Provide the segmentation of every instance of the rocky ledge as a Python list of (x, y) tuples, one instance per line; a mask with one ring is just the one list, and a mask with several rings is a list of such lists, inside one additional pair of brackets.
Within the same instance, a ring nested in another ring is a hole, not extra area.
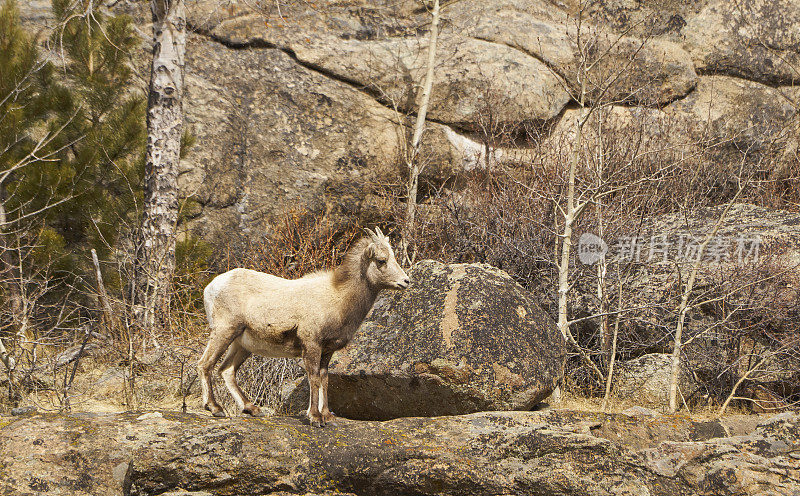
[(429, 418), (405, 418), (384, 422), (340, 420), (338, 425), (317, 430), (292, 417), (213, 419), (205, 416), (165, 412), (110, 414), (39, 414), (22, 417), (0, 417), (0, 493), (8, 495), (38, 494), (103, 495), (239, 495), (274, 494), (481, 495), (528, 494), (567, 495), (797, 495), (800, 491), (800, 413), (785, 413), (769, 418), (700, 422), (678, 416), (602, 414), (550, 410), (538, 412), (486, 412), (460, 416)]

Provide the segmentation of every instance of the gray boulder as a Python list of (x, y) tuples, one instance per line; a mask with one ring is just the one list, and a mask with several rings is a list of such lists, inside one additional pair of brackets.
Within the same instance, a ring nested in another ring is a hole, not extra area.
[[(672, 363), (672, 355), (661, 353), (654, 353), (619, 363), (614, 379), (614, 390), (617, 398), (635, 401), (638, 405), (662, 410), (667, 407)], [(686, 367), (682, 366), (679, 372), (678, 383), (680, 394), (688, 401), (695, 396), (698, 389)]]
[(798, 48), (800, 41), (800, 3), (796, 0), (746, 0), (740, 1), (716, 0), (710, 2), (699, 12), (688, 17), (683, 32), (685, 36), (684, 46), (691, 54), (698, 72), (729, 75), (773, 85), (792, 85), (800, 78), (797, 68), (800, 63)]
[[(550, 394), (563, 373), (565, 343), (551, 318), (543, 311), (535, 297), (512, 280), (505, 272), (484, 264), (464, 264), (448, 265), (433, 261), (420, 261), (411, 270), (412, 285), (404, 292), (387, 292), (382, 295), (349, 346), (335, 354), (330, 369), (330, 404), (333, 411), (346, 418), (382, 420), (401, 417), (454, 415), (486, 410), (529, 410)], [(289, 387), (286, 392), (290, 410), (299, 411), (307, 407), (307, 384), (304, 380)]]
[(770, 87), (757, 82), (726, 76), (701, 76), (695, 90), (686, 97), (667, 106), (664, 111), (669, 115), (685, 119), (692, 127), (697, 138), (709, 138), (721, 141), (728, 139), (733, 142), (727, 146), (741, 149), (752, 147), (753, 151), (758, 151), (773, 139), (796, 118), (797, 110), (783, 89)]
[(191, 35), (186, 63), (192, 68), (186, 78), (186, 120), (198, 140), (179, 175), (179, 186), (193, 206), (189, 228), (209, 238), (220, 232), (237, 233), (246, 236), (267, 231), (286, 210), (329, 212), (336, 218), (351, 215), (361, 209), (366, 185), (380, 177), (395, 176), (398, 172), (385, 158), (396, 155), (400, 145), (396, 115), (365, 94), (343, 83), (323, 76), (296, 64), (288, 54), (276, 49), (241, 49), (232, 57), (230, 49), (219, 43)]
[[(589, 56), (591, 68), (587, 80), (588, 99), (593, 100), (602, 96), (612, 101), (640, 102), (647, 104), (663, 104), (684, 96), (694, 88), (697, 78), (690, 54), (676, 43), (662, 39), (647, 39), (618, 34), (599, 24), (591, 27), (594, 46)], [(577, 43), (578, 36), (574, 17), (545, 0), (528, 2), (459, 2), (448, 9), (449, 15), (465, 32), (477, 38), (512, 47), (540, 59), (567, 82), (574, 96), (579, 93), (580, 54)], [(607, 91), (603, 88), (612, 81)], [(586, 39), (587, 30), (581, 34)]]
[[(515, 122), (546, 120), (556, 117), (570, 99), (561, 80), (539, 60), (507, 46), (457, 35), (443, 35), (437, 47), (438, 64), (436, 69), (428, 115), (431, 120), (470, 127), (490, 114), (499, 122)], [(424, 79), (428, 48), (424, 38), (403, 38), (378, 41), (343, 40), (335, 39), (292, 45), (298, 59), (303, 63), (322, 68), (335, 76), (352, 82), (374, 93), (378, 99), (403, 111), (414, 112), (420, 107), (421, 95), (417, 84)]]

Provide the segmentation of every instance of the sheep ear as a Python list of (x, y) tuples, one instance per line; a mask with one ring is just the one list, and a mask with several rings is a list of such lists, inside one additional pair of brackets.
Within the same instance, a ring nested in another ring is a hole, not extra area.
[(369, 236), (370, 240), (374, 242), (376, 239), (376, 235), (374, 232), (367, 228), (364, 228), (365, 233)]
[(374, 243), (370, 243), (366, 248), (364, 251), (364, 257), (370, 259), (374, 257), (375, 249), (375, 245)]

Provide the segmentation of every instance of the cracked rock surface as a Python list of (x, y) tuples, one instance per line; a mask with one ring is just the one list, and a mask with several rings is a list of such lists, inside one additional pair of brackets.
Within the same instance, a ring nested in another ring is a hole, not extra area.
[[(267, 232), (286, 209), (325, 215), (330, 222), (375, 222), (381, 192), (369, 185), (394, 183), (403, 176), (402, 153), (418, 102), (427, 48), (428, 12), (415, 0), (363, 2), (359, 0), (304, 2), (255, 2), (248, 0), (194, 0), (187, 3), (187, 22), (193, 34), (188, 41), (185, 109), (198, 143), (182, 164), (180, 182), (189, 227), (199, 235), (225, 243), (253, 232)], [(633, 106), (644, 105), (650, 122), (679, 122), (681, 132), (671, 132), (670, 143), (712, 139), (729, 146), (706, 160), (736, 163), (738, 149), (758, 153), (760, 144), (777, 139), (793, 150), (798, 137), (780, 135), (797, 128), (799, 92), (796, 87), (800, 62), (800, 0), (759, 0), (639, 1), (609, 0), (590, 4), (584, 25), (595, 41), (592, 54), (607, 54), (588, 72), (587, 100), (602, 98), (615, 104), (620, 116)], [(569, 128), (578, 90), (575, 0), (461, 0), (443, 4), (438, 63), (423, 153), (427, 164), (424, 180), (436, 187), (453, 186), (453, 175), (481, 163), (481, 146), (474, 135), (492, 121), (515, 133), (520, 153), (497, 149), (498, 161), (531, 161), (525, 150), (535, 149), (544, 129)], [(112, 2), (114, 11), (132, 14), (144, 41), (139, 63), (143, 80), (147, 79), (146, 51), (149, 45), (150, 15), (147, 1)], [(48, 1), (32, 0), (20, 3), (24, 24), (34, 31), (53, 28)]]
[(741, 421), (696, 422), (680, 416), (638, 417), (562, 411), (538, 412), (488, 412), (452, 417), (400, 419), (386, 422), (339, 421), (339, 425), (318, 429), (288, 417), (215, 419), (204, 416), (164, 412), (160, 415), (118, 414), (35, 415), (21, 418), (0, 417), (0, 492), (9, 495), (182, 495), (331, 494), (384, 495), (483, 495), (516, 494), (581, 495), (795, 495), (800, 489), (800, 423), (796, 412), (765, 418), (731, 436)]

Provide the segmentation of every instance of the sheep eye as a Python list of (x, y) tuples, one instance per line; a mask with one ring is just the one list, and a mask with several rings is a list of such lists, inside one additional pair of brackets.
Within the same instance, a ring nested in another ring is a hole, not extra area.
[(382, 267), (386, 265), (387, 261), (388, 260), (377, 260), (377, 263), (379, 267)]

